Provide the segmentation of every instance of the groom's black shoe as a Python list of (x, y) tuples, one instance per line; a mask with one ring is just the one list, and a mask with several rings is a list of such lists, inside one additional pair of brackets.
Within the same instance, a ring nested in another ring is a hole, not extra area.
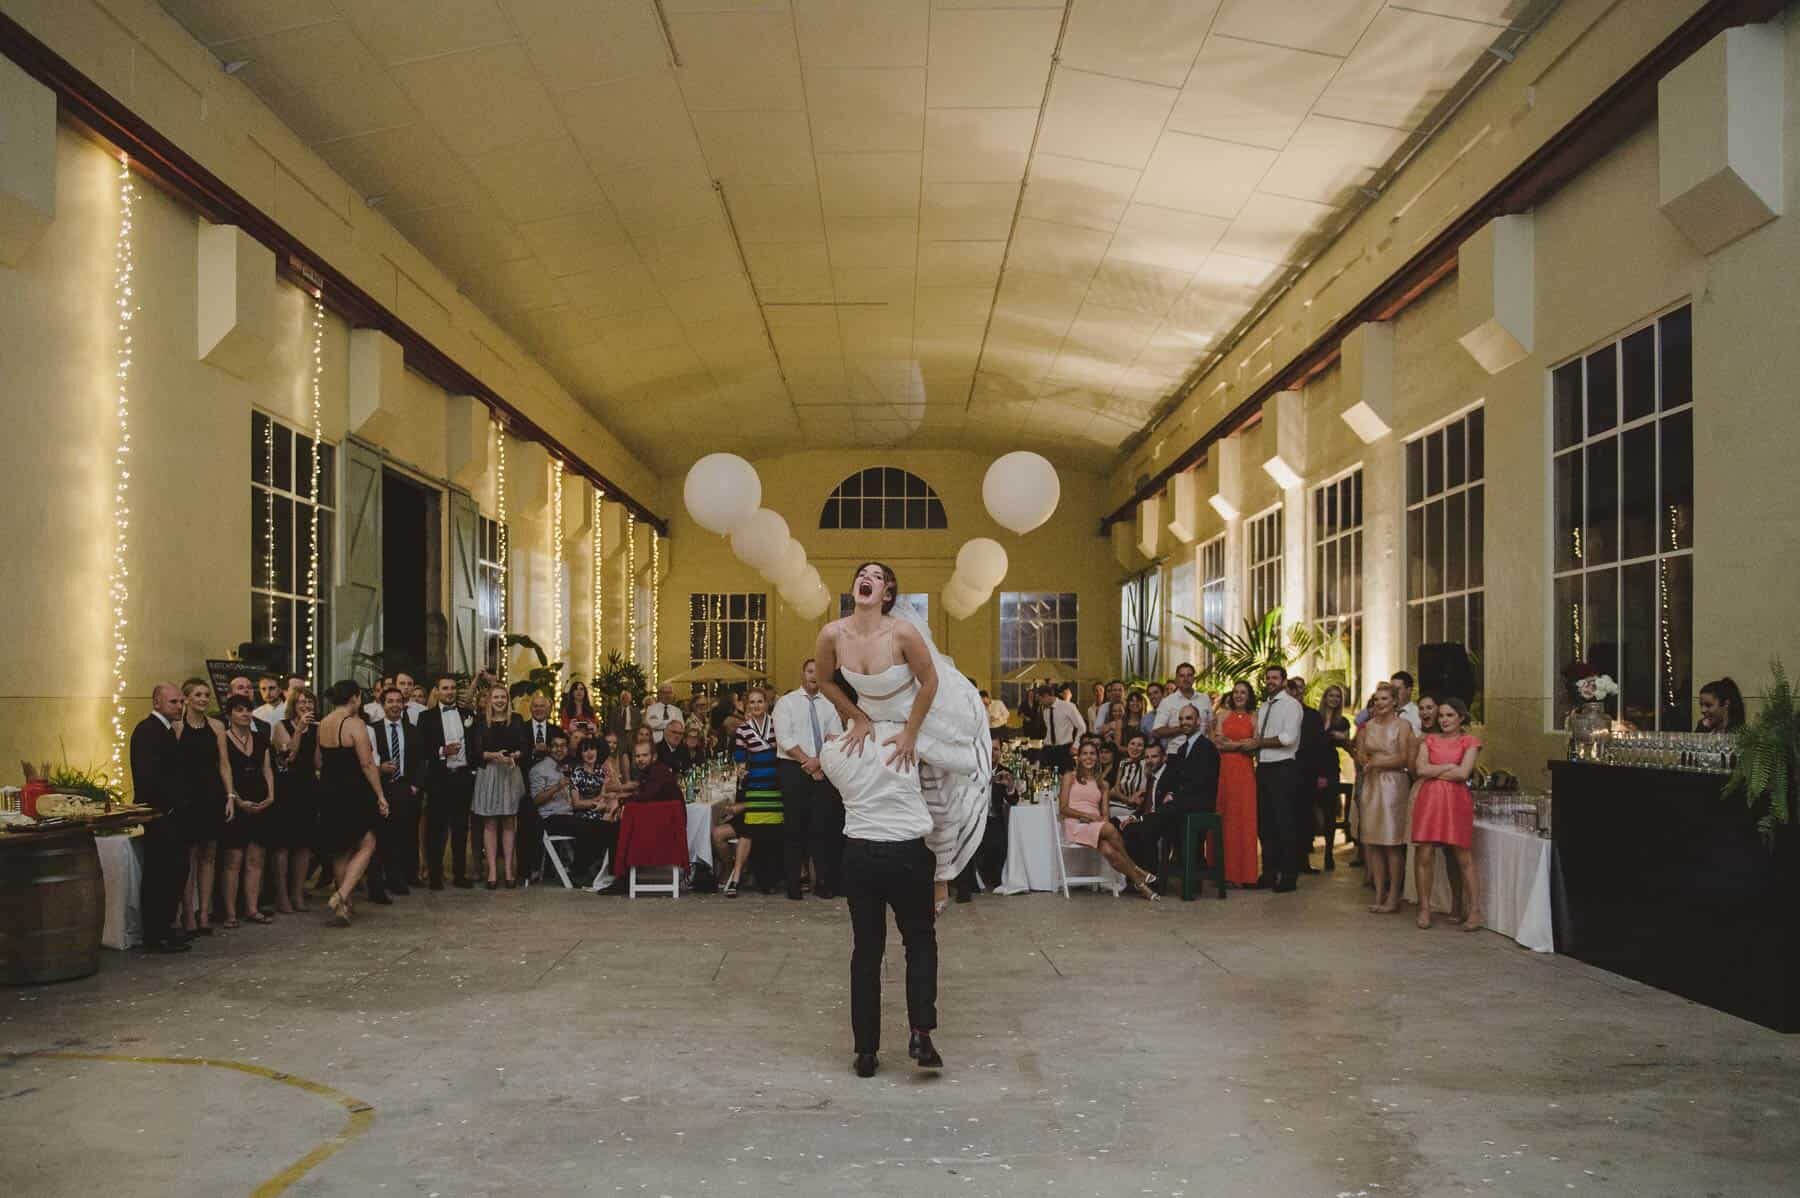
[(933, 1045), (929, 1033), (914, 1029), (909, 1040), (908, 1054), (921, 1068), (932, 1069), (941, 1069), (944, 1065), (943, 1059)]
[(857, 1075), (861, 1078), (870, 1078), (876, 1074), (878, 1067), (878, 1060), (875, 1053), (858, 1053), (855, 1059), (854, 1068)]

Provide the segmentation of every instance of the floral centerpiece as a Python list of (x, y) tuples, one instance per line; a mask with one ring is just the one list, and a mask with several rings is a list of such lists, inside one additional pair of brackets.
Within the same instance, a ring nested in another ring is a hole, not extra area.
[(1570, 741), (1570, 757), (1574, 760), (1598, 760), (1603, 757), (1611, 735), (1612, 721), (1604, 706), (1605, 701), (1619, 693), (1619, 687), (1614, 679), (1586, 662), (1576, 661), (1564, 669), (1564, 676), (1578, 705), (1569, 714), (1567, 725)]

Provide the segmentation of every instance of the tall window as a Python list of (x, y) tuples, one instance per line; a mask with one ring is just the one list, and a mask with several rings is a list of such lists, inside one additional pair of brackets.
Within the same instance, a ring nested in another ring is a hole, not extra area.
[(1406, 442), (1407, 664), (1418, 669), (1421, 645), (1461, 644), (1470, 658), (1474, 693), (1464, 697), (1473, 704), (1483, 690), (1484, 564), (1484, 412), (1479, 407)]
[(503, 651), (507, 567), (502, 560), (502, 546), (505, 529), (500, 523), (483, 516), (478, 516), (477, 591), (477, 606), (483, 646), (482, 659), (485, 670), (499, 672)]
[[(1070, 593), (1038, 592), (1000, 592), (1000, 667), (1002, 675), (1008, 675), (1038, 660), (1074, 663), (1078, 655), (1078, 624), (1077, 595)], [(1000, 697), (1016, 709), (1026, 688), (1023, 683), (1000, 683)]]
[(1201, 619), (1197, 607), (1197, 579), (1198, 567), (1197, 554), (1190, 550), (1183, 553), (1170, 568), (1169, 620), (1170, 662), (1195, 661), (1199, 648), (1187, 631), (1187, 627), (1178, 617), (1197, 622)]
[(722, 659), (739, 665), (758, 677), (766, 675), (766, 633), (767, 597), (765, 593), (690, 593), (690, 666), (706, 659)]
[[(1200, 594), (1198, 622), (1209, 632), (1216, 635), (1224, 629), (1226, 606), (1226, 558), (1224, 533), (1201, 545), (1197, 556)], [(1192, 663), (1203, 669), (1210, 668), (1212, 657), (1210, 651), (1202, 654), (1205, 660)]]
[[(260, 412), (253, 412), (250, 449), (251, 505), (251, 640), (282, 646), (285, 669), (307, 676), (311, 674), (314, 599), (318, 600), (316, 625), (321, 645), (331, 644), (329, 603), (335, 511), (334, 446), (318, 445), (318, 489), (313, 493), (313, 439)], [(313, 513), (317, 510), (318, 564), (313, 570)], [(309, 579), (315, 579), (316, 591), (309, 593)]]
[[(1608, 703), (1614, 714), (1641, 728), (1686, 729), (1692, 689), (1693, 413), (1690, 307), (1684, 306), (1556, 369), (1551, 374), (1552, 470), (1554, 501), (1554, 665), (1558, 670), (1579, 659), (1614, 677), (1622, 692)], [(1560, 717), (1568, 701), (1565, 688), (1556, 683)]]
[(1161, 672), (1162, 573), (1160, 568), (1153, 568), (1124, 583), (1121, 590), (1122, 635), (1122, 664), (1127, 677), (1149, 679), (1159, 677)]
[(1273, 608), (1282, 604), (1284, 577), (1284, 513), (1279, 505), (1251, 519), (1245, 527), (1246, 549), (1246, 583), (1245, 590), (1246, 610), (1252, 618), (1259, 619)]
[(845, 478), (825, 501), (820, 518), (820, 529), (871, 529), (912, 530), (943, 529), (948, 527), (945, 512), (939, 496), (922, 478), (907, 471), (891, 467), (871, 467)]
[(1322, 663), (1325, 668), (1342, 668), (1346, 678), (1346, 705), (1355, 705), (1360, 691), (1360, 672), (1362, 633), (1362, 539), (1363, 471), (1358, 467), (1346, 475), (1315, 488), (1313, 492), (1313, 613), (1317, 621), (1335, 634), (1338, 648), (1333, 658)]

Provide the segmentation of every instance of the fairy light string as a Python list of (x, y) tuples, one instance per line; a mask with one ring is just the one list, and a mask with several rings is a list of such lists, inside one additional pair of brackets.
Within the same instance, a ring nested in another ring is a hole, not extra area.
[(119, 220), (115, 241), (114, 299), (116, 310), (115, 369), (114, 399), (117, 435), (114, 458), (113, 539), (108, 591), (112, 612), (111, 733), (110, 778), (122, 779), (126, 738), (125, 698), (128, 640), (130, 493), (130, 416), (129, 389), (133, 351), (132, 325), (137, 308), (133, 290), (134, 258), (133, 217), (136, 194), (128, 157), (121, 153), (118, 176)]
[(660, 616), (660, 557), (661, 535), (652, 528), (651, 599), (650, 617), (651, 627), (649, 682), (652, 689), (657, 687), (657, 666), (660, 649), (659, 624)]
[(307, 591), (309, 630), (308, 671), (316, 686), (322, 678), (319, 611), (322, 582), (320, 575), (320, 479), (321, 475), (323, 343), (325, 312), (321, 294), (316, 289), (313, 296), (312, 317), (311, 417), (312, 435), (310, 455), (309, 510), (310, 529)]
[(508, 653), (503, 639), (508, 629), (507, 618), (509, 579), (509, 556), (507, 514), (506, 439), (504, 427), (496, 420), (493, 425), (496, 442), (496, 500), (498, 559), (500, 582), (498, 597), (498, 626), (503, 634), (498, 656), (497, 670), (500, 681), (505, 682), (508, 677)]
[(636, 514), (628, 511), (626, 527), (627, 545), (627, 558), (626, 567), (627, 589), (626, 595), (628, 659), (634, 664), (638, 663), (639, 656), (637, 641), (637, 596), (638, 584), (636, 562)]
[(592, 654), (592, 681), (597, 684), (602, 672), (604, 607), (603, 600), (603, 575), (604, 543), (603, 520), (605, 492), (596, 486), (594, 490), (592, 520), (592, 579), (591, 596)]
[(564, 521), (563, 483), (565, 468), (563, 461), (559, 458), (552, 461), (552, 573), (553, 615), (551, 661), (559, 667), (552, 689), (552, 704), (560, 704), (562, 688), (562, 672), (559, 665), (565, 661), (566, 632), (564, 622), (565, 614), (563, 592), (565, 576)]

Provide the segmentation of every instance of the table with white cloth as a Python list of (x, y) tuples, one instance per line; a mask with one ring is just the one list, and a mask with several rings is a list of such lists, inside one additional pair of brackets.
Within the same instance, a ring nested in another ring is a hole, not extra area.
[(712, 829), (714, 820), (714, 807), (704, 803), (687, 803), (686, 809), (688, 854), (691, 862), (704, 862), (710, 869), (713, 865)]
[[(1006, 895), (1037, 891), (1054, 891), (1060, 889), (1060, 869), (1056, 803), (1041, 802), (1036, 804), (1022, 803), (1011, 808), (1008, 817), (1008, 846), (1002, 878), (996, 893)], [(1092, 855), (1099, 873), (1116, 892), (1121, 880), (1098, 854), (1097, 850), (1084, 850)]]
[(125, 950), (142, 943), (141, 891), (142, 873), (141, 857), (134, 847), (137, 837), (126, 835), (98, 835), (95, 840), (103, 877), (105, 910), (101, 942), (104, 947)]
[[(1531, 830), (1478, 821), (1474, 824), (1471, 848), (1482, 889), (1482, 907), (1486, 927), (1502, 933), (1534, 952), (1554, 952), (1551, 910), (1551, 841)], [(1440, 859), (1435, 871), (1432, 910), (1447, 912), (1452, 909), (1453, 897), (1446, 868)], [(1415, 846), (1408, 846), (1405, 899), (1417, 903), (1414, 867)]]

